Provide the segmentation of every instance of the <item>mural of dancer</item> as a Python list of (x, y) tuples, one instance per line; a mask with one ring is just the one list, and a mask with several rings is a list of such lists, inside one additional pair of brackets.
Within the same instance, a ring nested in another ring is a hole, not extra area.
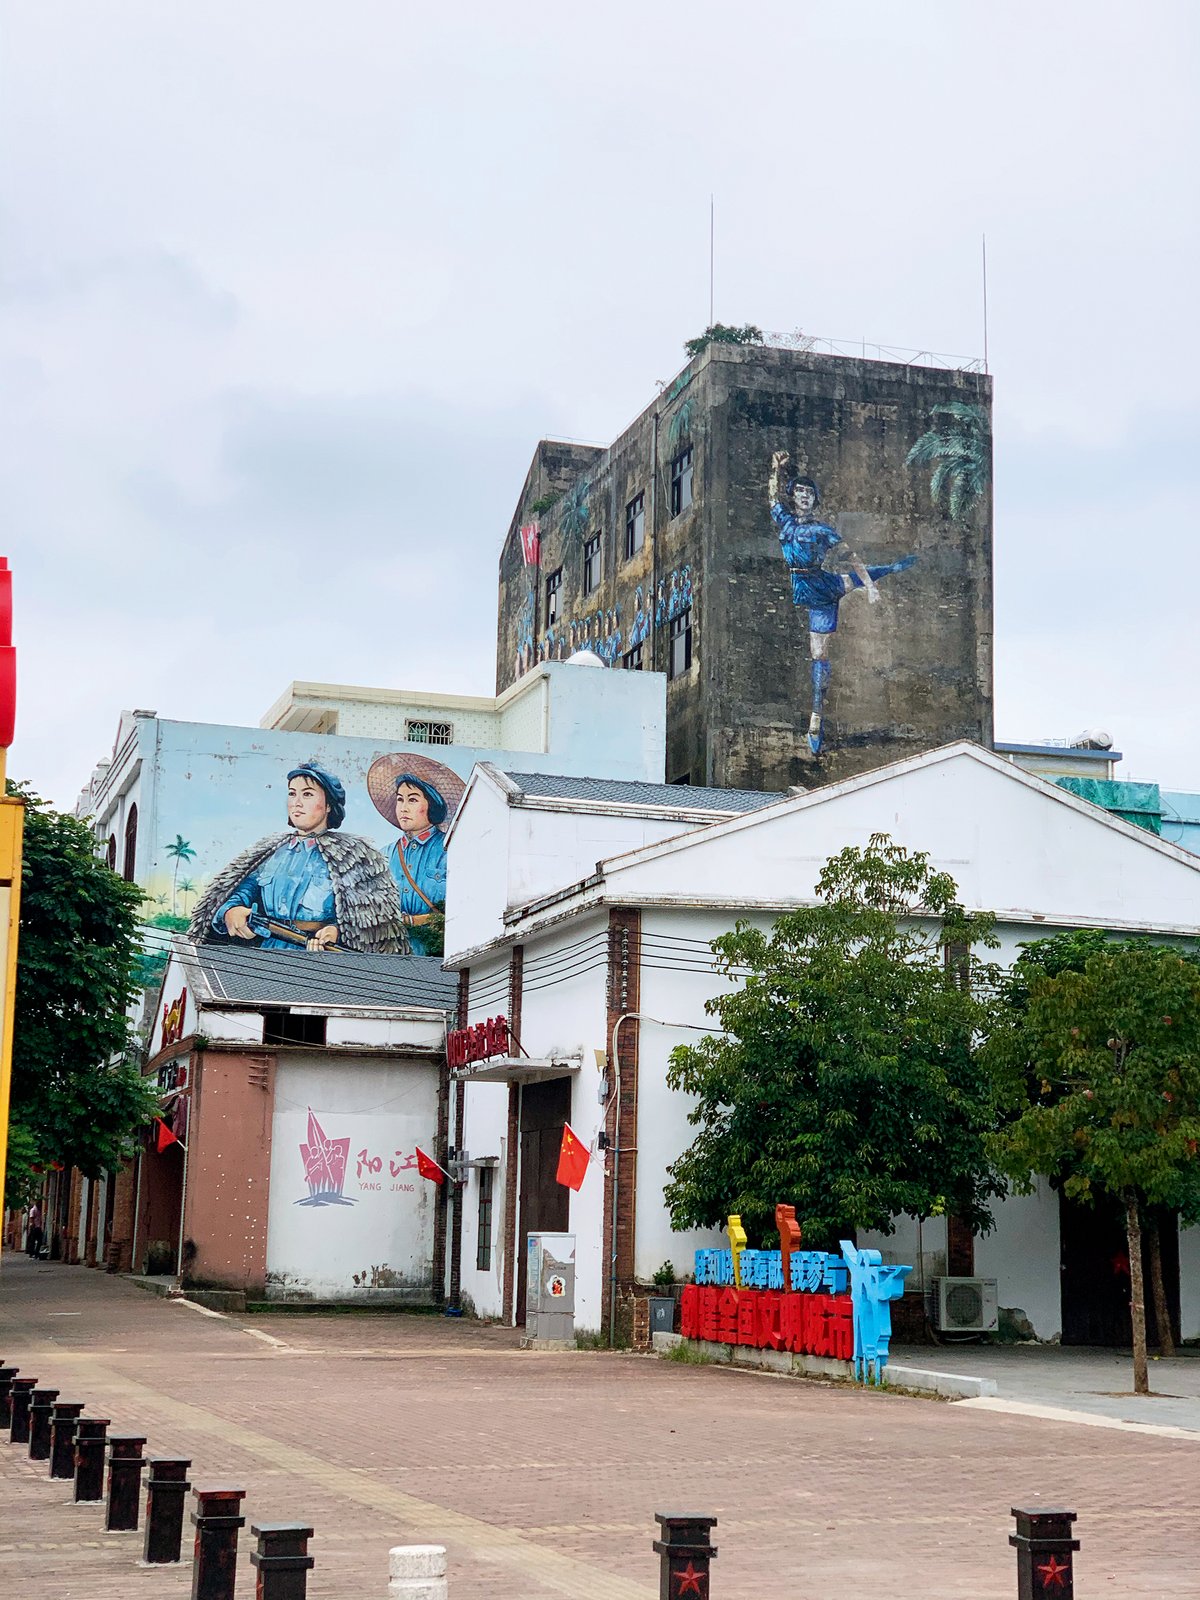
[(915, 554), (888, 564), (867, 566), (852, 551), (842, 549), (850, 571), (826, 570), (825, 559), (843, 541), (835, 529), (815, 516), (822, 497), (815, 481), (790, 469), (788, 452), (777, 451), (772, 455), (768, 489), (770, 511), (791, 576), (793, 604), (807, 609), (812, 677), (812, 706), (807, 743), (813, 758), (821, 754), (825, 698), (830, 680), (829, 644), (837, 629), (840, 601), (857, 589), (864, 590), (871, 605), (880, 601), (878, 582), (915, 564)]
[(398, 891), (402, 920), (413, 954), (428, 955), (441, 953), (440, 925), (446, 897), (447, 857), (444, 830), (453, 816), (465, 787), (463, 779), (441, 763), (421, 756), (400, 753), (383, 756), (373, 763), (367, 777), (368, 792), (381, 815), (401, 831), (387, 855), (387, 865)]
[(407, 950), (397, 887), (380, 852), (365, 839), (338, 832), (345, 817), (346, 795), (339, 779), (312, 761), (288, 772), (287, 815), (291, 830), (261, 839), (219, 873), (195, 907), (188, 936), (195, 941), (246, 941), (264, 949), (346, 950), (396, 954)]

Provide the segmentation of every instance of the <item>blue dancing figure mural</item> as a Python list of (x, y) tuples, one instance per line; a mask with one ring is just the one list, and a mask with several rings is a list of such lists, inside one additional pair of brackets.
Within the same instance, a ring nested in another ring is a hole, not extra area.
[(843, 542), (836, 530), (816, 515), (822, 497), (814, 479), (799, 474), (791, 467), (788, 452), (778, 451), (772, 455), (768, 491), (770, 511), (791, 578), (793, 603), (807, 611), (812, 678), (812, 706), (807, 737), (809, 751), (814, 758), (821, 754), (826, 698), (831, 675), (828, 646), (838, 627), (839, 607), (844, 598), (860, 588), (873, 606), (880, 600), (878, 582), (912, 566), (917, 558), (912, 554), (894, 562), (869, 566), (843, 546), (842, 554), (851, 569), (843, 572), (826, 568), (825, 561)]

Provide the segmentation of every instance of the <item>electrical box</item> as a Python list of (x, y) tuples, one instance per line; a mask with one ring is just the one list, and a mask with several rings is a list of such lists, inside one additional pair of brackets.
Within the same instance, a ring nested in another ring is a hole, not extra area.
[(660, 1332), (674, 1333), (675, 1307), (676, 1302), (673, 1297), (649, 1296), (650, 1318), (650, 1330), (652, 1334)]
[(574, 1345), (575, 1278), (576, 1239), (574, 1235), (563, 1233), (532, 1233), (528, 1236), (526, 1292), (526, 1339), (541, 1342), (549, 1340)]

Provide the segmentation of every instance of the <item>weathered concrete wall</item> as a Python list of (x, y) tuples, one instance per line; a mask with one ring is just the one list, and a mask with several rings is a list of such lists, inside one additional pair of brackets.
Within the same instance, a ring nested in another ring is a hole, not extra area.
[[(755, 347), (715, 346), (695, 360), (606, 452), (570, 459), (556, 453), (552, 476), (540, 445), (501, 557), (497, 682), (502, 689), (533, 662), (589, 646), (617, 668), (644, 631), (643, 665), (667, 670), (671, 617), (691, 604), (692, 668), (667, 685), (668, 779), (774, 789), (823, 784), (962, 736), (989, 743), (992, 734), (991, 381), (983, 375)], [(831, 534), (802, 533), (813, 547), (801, 565), (799, 604), (768, 497), (771, 456), (777, 450), (818, 487), (820, 500), (810, 517)], [(671, 463), (688, 444), (693, 450), (693, 505), (671, 515)], [(518, 530), (545, 501), (549, 481), (561, 496), (540, 514), (541, 568), (524, 566)], [(646, 542), (640, 553), (624, 558), (626, 507), (638, 492), (645, 496)], [(825, 649), (828, 666), (817, 749), (808, 740), (814, 704), (813, 644)], [(833, 584), (837, 629), (819, 638), (809, 597)], [(838, 576), (909, 559), (911, 566), (876, 576), (877, 604), (849, 577), (842, 595)], [(604, 575), (592, 594), (583, 592), (585, 540), (601, 535)], [(545, 578), (561, 566), (560, 622), (545, 626)], [(944, 466), (936, 500), (933, 475)]]
[(205, 1050), (192, 1056), (192, 1098), (183, 1237), (194, 1242), (195, 1250), (183, 1278), (200, 1286), (240, 1290), (260, 1299), (265, 1291), (270, 1150), (276, 1058), (274, 1052)]

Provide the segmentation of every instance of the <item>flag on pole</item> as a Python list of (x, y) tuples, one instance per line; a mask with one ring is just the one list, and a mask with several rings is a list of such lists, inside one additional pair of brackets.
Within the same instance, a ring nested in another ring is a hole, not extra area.
[(157, 1127), (156, 1148), (158, 1153), (162, 1153), (171, 1144), (181, 1142), (173, 1130), (160, 1118), (156, 1118)]
[(590, 1159), (589, 1151), (579, 1140), (567, 1122), (564, 1128), (556, 1177), (558, 1182), (576, 1191), (580, 1189), (587, 1171)]
[(419, 1175), (431, 1181), (440, 1186), (449, 1175), (440, 1165), (423, 1151), (419, 1146), (415, 1150)]

